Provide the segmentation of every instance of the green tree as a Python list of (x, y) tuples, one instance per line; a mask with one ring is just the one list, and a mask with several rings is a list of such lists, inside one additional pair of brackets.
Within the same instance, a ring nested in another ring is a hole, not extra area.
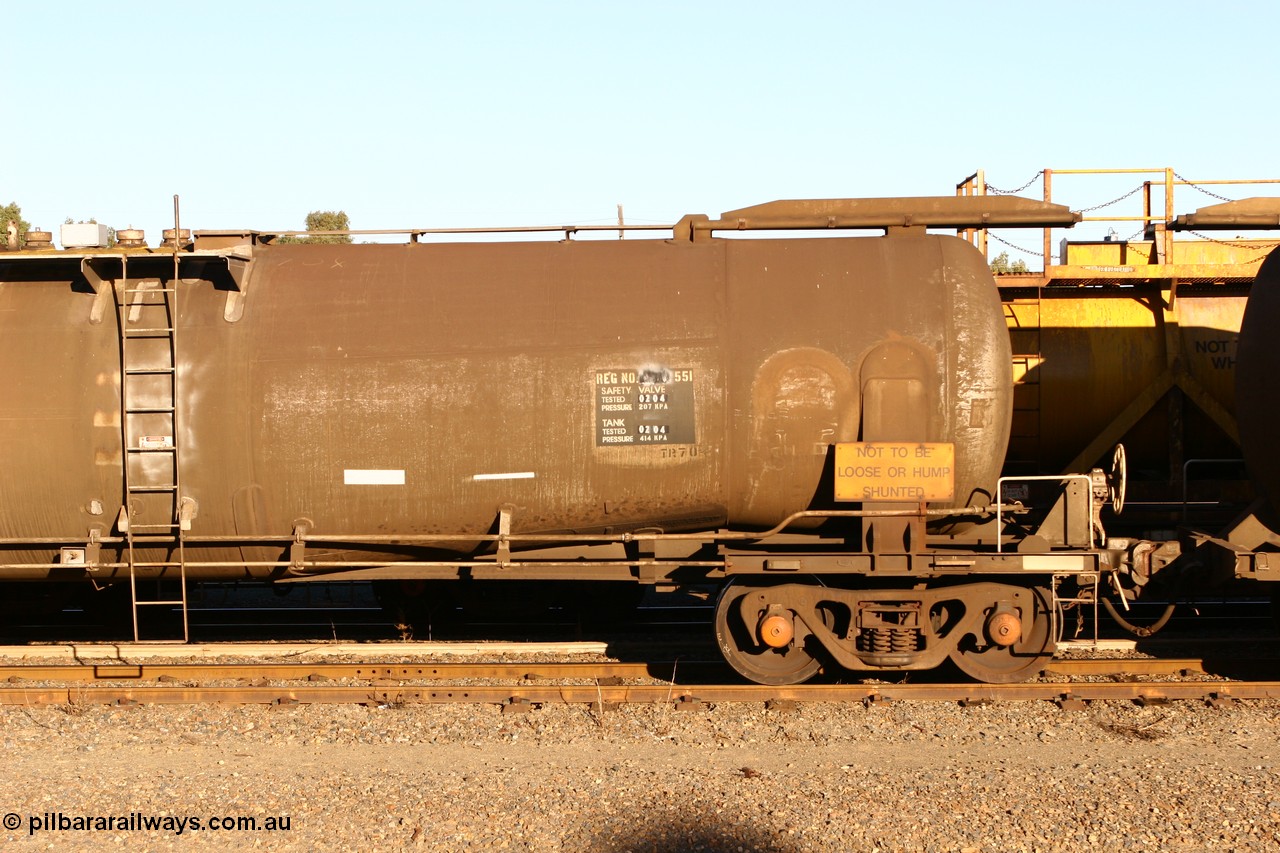
[[(306, 227), (308, 231), (345, 231), (350, 230), (350, 223), (347, 214), (342, 211), (313, 211), (306, 216)], [(312, 242), (323, 243), (351, 243), (353, 239), (348, 235), (340, 236), (320, 236), (310, 238)]]
[(20, 206), (16, 202), (12, 202), (6, 206), (0, 206), (0, 247), (6, 246), (9, 222), (13, 222), (18, 230), (18, 247), (21, 248), (25, 244), (27, 232), (31, 229), (30, 223), (22, 219)]
[[(310, 232), (321, 231), (345, 231), (350, 230), (350, 222), (347, 214), (342, 211), (312, 211), (306, 216), (305, 229)], [(314, 235), (316, 236), (298, 237), (286, 236), (281, 238), (276, 242), (285, 243), (338, 244), (352, 243), (350, 235)]]
[(992, 273), (996, 275), (1001, 275), (1013, 273), (1025, 273), (1029, 271), (1026, 262), (1020, 259), (1011, 263), (1007, 252), (1001, 252), (997, 257), (990, 262), (990, 268)]

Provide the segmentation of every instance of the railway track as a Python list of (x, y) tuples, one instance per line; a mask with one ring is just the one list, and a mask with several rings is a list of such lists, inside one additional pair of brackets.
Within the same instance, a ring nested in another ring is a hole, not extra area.
[[(1126, 700), (1149, 704), (1177, 700), (1199, 700), (1219, 705), (1242, 699), (1280, 698), (1280, 681), (1168, 680), (1221, 671), (1217, 661), (1201, 658), (1152, 660), (1096, 659), (1054, 661), (1044, 674), (1058, 680), (1016, 684), (936, 683), (920, 682), (770, 686), (715, 683), (681, 683), (677, 677), (715, 668), (713, 663), (467, 662), (416, 664), (303, 662), (295, 663), (24, 664), (0, 667), (0, 705), (179, 704), (229, 703), (279, 705), (336, 703), (393, 706), (417, 703), (497, 704), (515, 712), (548, 703), (590, 704), (603, 707), (631, 703), (668, 703), (677, 708), (694, 709), (725, 702), (832, 702), (949, 701), (967, 704), (1037, 700), (1072, 708), (1097, 700)], [(1257, 659), (1249, 662), (1259, 672), (1280, 672), (1280, 659)], [(1068, 680), (1103, 677), (1104, 681)]]

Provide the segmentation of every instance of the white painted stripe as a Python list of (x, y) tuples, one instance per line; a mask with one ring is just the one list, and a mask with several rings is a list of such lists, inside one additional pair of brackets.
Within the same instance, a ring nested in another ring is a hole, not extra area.
[(1068, 572), (1087, 571), (1091, 569), (1091, 561), (1084, 555), (1059, 554), (1051, 555), (1027, 555), (1022, 558), (1022, 567), (1023, 571), (1054, 572)]
[(535, 472), (512, 472), (508, 473), (477, 474), (473, 476), (473, 481), (492, 480), (534, 479), (536, 475)]
[(344, 469), (344, 485), (405, 485), (405, 471), (401, 469)]

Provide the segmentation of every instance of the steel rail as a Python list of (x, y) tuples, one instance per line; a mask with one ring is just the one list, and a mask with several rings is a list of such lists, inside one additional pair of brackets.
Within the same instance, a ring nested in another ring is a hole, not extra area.
[[(370, 680), (427, 681), (449, 679), (523, 679), (528, 680), (642, 678), (668, 679), (682, 670), (726, 667), (716, 659), (642, 662), (483, 662), (430, 662), (426, 663), (346, 662), (192, 663), (129, 663), (125, 662), (65, 664), (21, 664), (0, 666), (0, 682), (59, 682), (82, 683), (166, 681), (202, 681), (267, 679), (292, 681), (357, 679)], [(1054, 660), (1044, 668), (1048, 677), (1127, 676), (1162, 676), (1192, 673), (1215, 673), (1227, 666), (1237, 669), (1280, 672), (1280, 659), (1271, 658), (1218, 660), (1201, 658), (1159, 659), (1111, 659)]]
[(1053, 701), (1065, 708), (1076, 708), (1089, 701), (1135, 701), (1150, 704), (1172, 701), (1199, 700), (1218, 705), (1234, 700), (1280, 698), (1280, 682), (1107, 682), (1012, 684), (917, 684), (768, 686), (756, 685), (515, 685), (357, 686), (335, 685), (214, 687), (143, 686), (0, 687), (0, 705), (179, 704), (360, 704), (384, 706), (451, 703), (498, 704), (522, 709), (537, 704), (584, 704), (602, 707), (623, 704), (669, 704), (688, 709), (703, 709), (708, 704), (739, 702), (837, 702), (942, 701), (976, 704), (1013, 701)]
[(274, 679), (304, 682), (319, 679), (431, 680), (448, 679), (544, 679), (652, 678), (654, 672), (679, 668), (680, 663), (536, 662), (450, 662), (415, 664), (397, 663), (307, 663), (181, 664), (131, 664), (120, 662), (97, 664), (14, 665), (0, 666), (0, 682), (14, 683), (15, 679), (36, 682), (44, 681), (82, 683), (171, 680), (192, 681), (209, 681), (233, 679)]

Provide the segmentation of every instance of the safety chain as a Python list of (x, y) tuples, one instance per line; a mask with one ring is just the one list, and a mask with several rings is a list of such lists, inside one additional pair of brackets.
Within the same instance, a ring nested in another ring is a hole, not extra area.
[(1038, 172), (1026, 183), (1020, 187), (1010, 190), (1006, 190), (1000, 189), (988, 183), (984, 186), (989, 194), (1004, 195), (1011, 195), (1019, 193), (1028, 188), (1032, 185), (1044, 175), (1045, 171), (1043, 169)]
[[(1248, 249), (1256, 249), (1261, 248), (1255, 245), (1219, 240), (1197, 232), (1188, 230), (1188, 233), (1208, 242), (1237, 248)], [(1239, 262), (1240, 265), (1246, 265), (1261, 262), (1271, 255), (1274, 250), (1268, 250), (1263, 254), (1251, 259)]]
[(1072, 212), (1083, 214), (1111, 206), (1132, 196), (1139, 192), (1143, 189), (1143, 185), (1140, 184), (1132, 190), (1121, 196), (1108, 202), (1090, 207), (1076, 210)]
[(1034, 257), (1044, 258), (1044, 253), (1030, 250), (1023, 248), (1003, 239), (990, 231), (987, 232), (988, 239), (993, 240), (1015, 250)]
[(1176, 172), (1174, 172), (1174, 177), (1204, 194), (1211, 197), (1225, 202), (1229, 202), (1234, 200), (1205, 189), (1199, 185), (1192, 182)]
[(1229, 246), (1237, 248), (1253, 249), (1260, 248), (1255, 244), (1250, 244), (1233, 242), (1217, 239), (1188, 229), (1187, 233), (1191, 234), (1203, 240), (1217, 244)]
[[(1255, 249), (1259, 248), (1257, 245), (1219, 240), (1204, 234), (1197, 232), (1188, 230), (1186, 233), (1190, 234), (1211, 243), (1238, 248), (1247, 249)], [(1268, 252), (1249, 260), (1239, 262), (1240, 265), (1246, 265), (1255, 263), (1263, 260), (1269, 256), (1272, 252)], [(1124, 242), (1133, 242), (1146, 233), (1144, 229), (1136, 232), (1125, 239)]]

